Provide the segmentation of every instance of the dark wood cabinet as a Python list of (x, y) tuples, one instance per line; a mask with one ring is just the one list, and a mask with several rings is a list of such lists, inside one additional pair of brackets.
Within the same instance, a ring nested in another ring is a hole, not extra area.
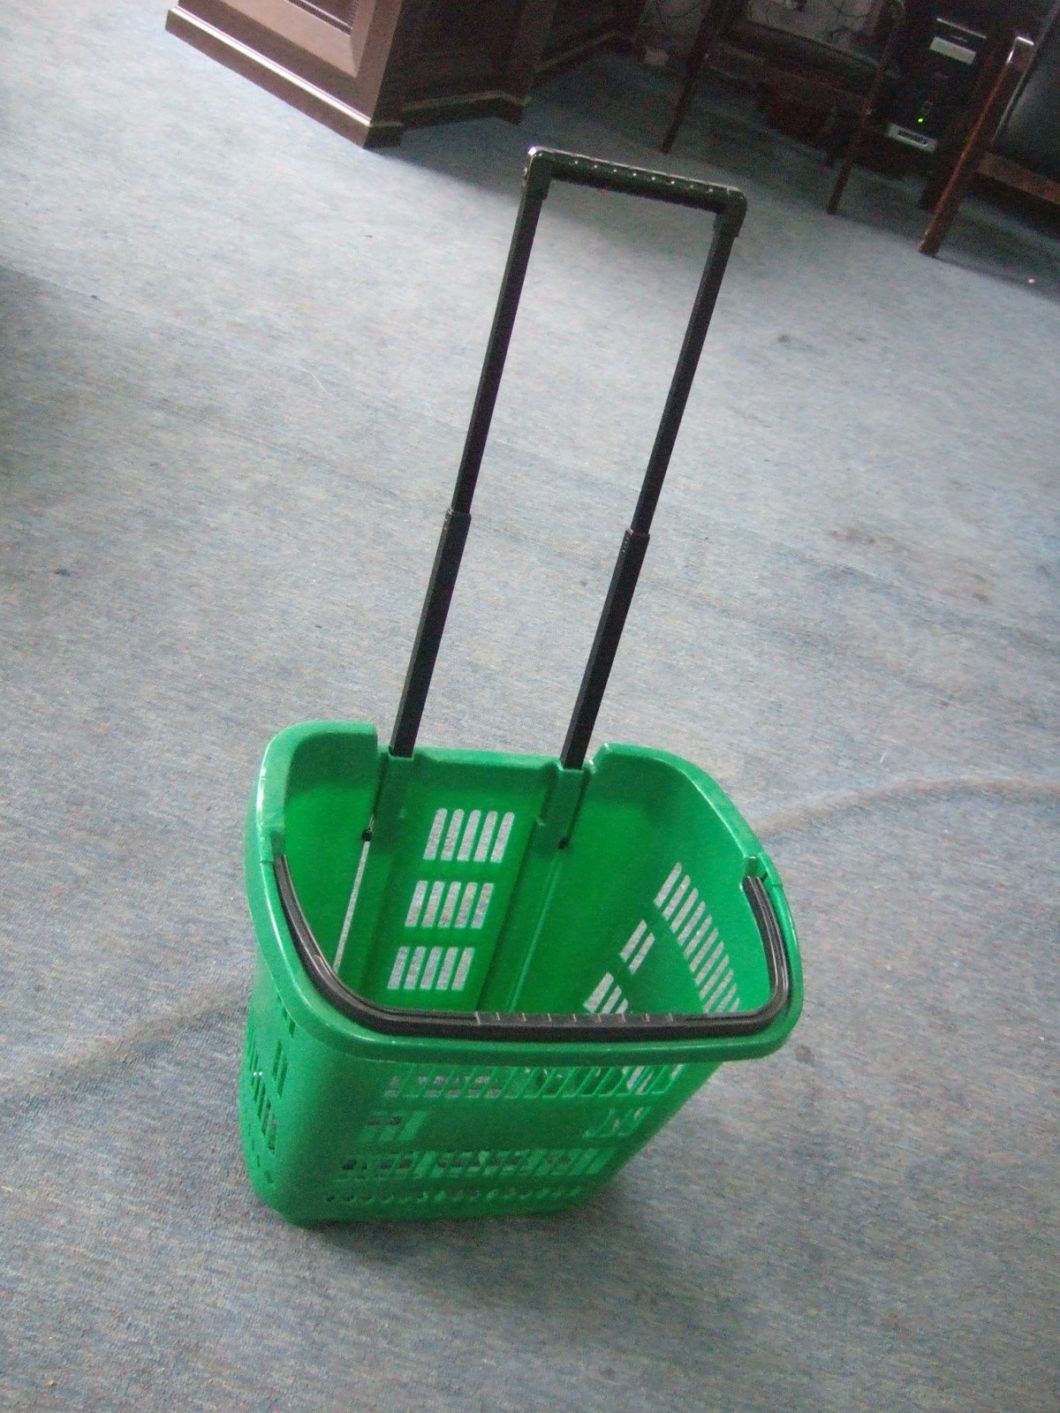
[(494, 114), (518, 122), (536, 77), (574, 62), (597, 47), (631, 39), (642, 7), (638, 0), (178, 0), (166, 17), (168, 30), (363, 146), (381, 146), (399, 142), (405, 127), (478, 114)]

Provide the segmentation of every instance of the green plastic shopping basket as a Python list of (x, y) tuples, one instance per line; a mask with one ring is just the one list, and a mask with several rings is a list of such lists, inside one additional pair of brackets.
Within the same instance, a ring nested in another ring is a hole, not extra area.
[[(798, 1018), (802, 992), (796, 940), (780, 881), (756, 838), (722, 790), (701, 769), (670, 755), (637, 747), (605, 746), (586, 764), (585, 755), (647, 544), (649, 527), (745, 200), (736, 190), (552, 151), (530, 150), (523, 195), (453, 500), (445, 521), (389, 750), (366, 724), (308, 723), (280, 732), (266, 751), (247, 818), (245, 878), (260, 950), (240, 1084), (241, 1127), (249, 1175), (259, 1196), (291, 1221), (428, 1218), (557, 1210), (582, 1201), (605, 1184), (723, 1062), (765, 1055), (783, 1043)], [(414, 746), (470, 520), (470, 507), (541, 205), (554, 179), (700, 208), (715, 215), (711, 245), (633, 520), (623, 540), (563, 751), (557, 759)]]

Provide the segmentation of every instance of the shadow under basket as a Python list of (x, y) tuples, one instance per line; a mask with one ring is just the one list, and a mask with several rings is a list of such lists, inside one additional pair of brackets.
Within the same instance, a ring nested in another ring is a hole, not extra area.
[(796, 942), (782, 887), (768, 858), (730, 800), (704, 772), (677, 758), (635, 747), (603, 747), (590, 763), (571, 771), (552, 758), (421, 749), (400, 760), (381, 749), (371, 726), (312, 723), (282, 731), (267, 749), (247, 823), (246, 878), (260, 952), (240, 1086), (241, 1125), (250, 1177), (259, 1196), (290, 1220), (415, 1219), (556, 1210), (583, 1201), (604, 1185), (724, 1061), (762, 1056), (782, 1045), (800, 1013), (801, 983)]

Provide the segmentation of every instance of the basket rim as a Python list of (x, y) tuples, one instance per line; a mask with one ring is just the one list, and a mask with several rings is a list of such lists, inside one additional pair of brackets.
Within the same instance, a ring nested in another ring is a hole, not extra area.
[[(594, 775), (610, 757), (643, 758), (685, 777), (720, 817), (744, 858), (743, 892), (762, 944), (771, 995), (757, 1010), (724, 1015), (674, 1012), (608, 1014), (419, 1010), (372, 1001), (339, 978), (317, 940), (301, 906), (286, 855), (286, 806), (293, 758), (311, 738), (333, 737), (357, 745), (367, 758), (384, 758), (374, 727), (364, 722), (315, 720), (289, 726), (276, 735), (266, 749), (246, 818), (246, 875), (249, 903), (261, 957), (286, 1001), (317, 1038), (334, 1047), (394, 1058), (400, 1053), (415, 1057), (443, 1041), (453, 1056), (489, 1055), (498, 1062), (543, 1063), (547, 1058), (588, 1065), (624, 1055), (633, 1061), (718, 1062), (762, 1057), (784, 1044), (803, 1009), (799, 948), (782, 883), (761, 844), (728, 795), (701, 767), (671, 753), (639, 745), (604, 743), (581, 771)], [(553, 757), (419, 746), (414, 755), (449, 764), (472, 762), (561, 769)]]

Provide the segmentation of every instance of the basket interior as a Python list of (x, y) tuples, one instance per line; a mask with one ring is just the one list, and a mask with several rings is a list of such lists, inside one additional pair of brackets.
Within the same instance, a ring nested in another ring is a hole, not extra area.
[(755, 1009), (767, 1001), (770, 986), (759, 929), (741, 885), (762, 866), (755, 842), (728, 799), (706, 777), (675, 760), (635, 748), (604, 748), (583, 772), (566, 772), (549, 759), (451, 751), (418, 750), (391, 791), (388, 807), (372, 819), (383, 758), (369, 729), (304, 738), (285, 763), (282, 791), (282, 842), (302, 909), (323, 951), (346, 984), (371, 1000), (393, 1007), (455, 1011), (723, 1014)]

